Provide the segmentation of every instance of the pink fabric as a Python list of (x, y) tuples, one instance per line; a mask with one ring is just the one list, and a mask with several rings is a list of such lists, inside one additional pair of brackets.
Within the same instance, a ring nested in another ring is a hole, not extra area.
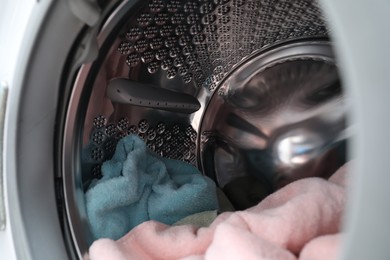
[(300, 254), (299, 260), (326, 260), (337, 259), (341, 244), (342, 234), (338, 233), (339, 234), (327, 235), (318, 237), (312, 240), (304, 246)]
[(234, 260), (239, 259), (244, 259), (248, 260), (255, 259), (274, 259), (293, 260), (297, 258), (294, 255), (286, 249), (264, 239), (260, 236), (255, 234), (249, 230), (241, 228), (242, 227), (233, 224), (222, 223), (215, 231), (212, 243), (206, 251), (205, 259), (230, 259)]
[[(94, 242), (89, 251), (91, 260), (110, 259), (114, 260), (137, 259), (276, 259), (297, 259), (301, 252), (301, 259), (330, 259), (337, 254), (340, 239), (326, 236), (340, 232), (341, 219), (345, 202), (346, 165), (337, 171), (328, 181), (320, 178), (310, 178), (299, 180), (288, 185), (269, 196), (256, 206), (244, 211), (225, 213), (219, 215), (209, 228), (198, 228), (189, 225), (172, 227), (153, 221), (149, 221), (139, 225), (122, 238), (115, 242), (107, 239), (102, 239)], [(330, 252), (327, 258), (310, 258), (321, 252), (326, 252)]]

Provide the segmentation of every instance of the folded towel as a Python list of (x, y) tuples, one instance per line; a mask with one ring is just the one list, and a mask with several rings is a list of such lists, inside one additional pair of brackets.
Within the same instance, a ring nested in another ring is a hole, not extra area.
[(154, 221), (148, 221), (138, 226), (116, 242), (108, 239), (102, 239), (94, 242), (90, 248), (89, 252), (91, 260), (110, 259), (114, 260), (137, 259), (237, 259), (296, 259), (303, 247), (316, 237), (338, 233), (340, 231), (341, 219), (346, 198), (345, 185), (345, 179), (346, 170), (344, 166), (335, 173), (329, 181), (318, 178), (307, 178), (291, 183), (269, 196), (256, 206), (247, 210), (232, 213), (228, 212), (219, 215), (208, 228), (199, 228), (189, 225), (171, 227)]
[(206, 211), (194, 214), (186, 217), (173, 224), (174, 225), (193, 225), (197, 227), (208, 227), (215, 219), (218, 215), (218, 213), (226, 212), (230, 211), (234, 211), (234, 207), (221, 189), (217, 188), (217, 195), (219, 207), (219, 210)]
[(217, 210), (212, 210), (214, 211), (206, 211), (194, 214), (186, 217), (173, 224), (174, 226), (183, 225), (193, 225), (197, 227), (207, 227), (214, 221), (218, 214), (217, 215)]
[(257, 259), (278, 260), (296, 260), (296, 257), (291, 252), (284, 248), (265, 239), (260, 236), (255, 234), (249, 230), (233, 224), (222, 223), (215, 231), (212, 243), (208, 248), (204, 256), (205, 259), (230, 259), (234, 260), (238, 259), (253, 260)]
[(93, 181), (86, 192), (86, 206), (91, 230), (96, 238), (105, 238), (118, 239), (134, 227), (147, 220), (155, 220), (167, 224), (172, 224), (185, 217), (199, 212), (218, 209), (218, 202), (216, 192), (216, 187), (213, 181), (199, 173), (197, 169), (191, 165), (184, 162), (159, 157), (148, 150), (145, 143), (137, 136), (129, 135), (118, 142), (113, 158), (102, 165), (102, 178)]

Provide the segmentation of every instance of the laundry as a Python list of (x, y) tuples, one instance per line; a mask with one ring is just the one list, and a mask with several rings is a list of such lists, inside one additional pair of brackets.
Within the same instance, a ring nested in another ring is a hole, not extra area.
[(302, 251), (302, 259), (310, 259), (314, 251), (323, 252), (328, 251), (327, 256), (332, 257), (337, 256), (341, 239), (338, 235), (341, 231), (341, 220), (346, 199), (347, 168), (345, 164), (328, 180), (315, 177), (302, 179), (289, 184), (269, 196), (257, 205), (244, 211), (221, 213), (208, 228), (199, 228), (192, 225), (170, 226), (154, 221), (149, 221), (139, 225), (119, 240), (101, 239), (94, 242), (90, 248), (89, 255), (91, 260), (110, 259), (114, 260), (137, 259), (273, 259), (299, 259)]
[(215, 219), (220, 213), (234, 211), (235, 209), (229, 200), (221, 189), (217, 188), (217, 197), (219, 206), (219, 210), (213, 210), (196, 213), (192, 215), (190, 215), (180, 220), (173, 224), (174, 225), (193, 225), (199, 227), (208, 227)]
[(193, 225), (199, 227), (207, 227), (214, 221), (218, 214), (217, 210), (212, 210), (214, 211), (206, 211), (194, 214), (186, 217), (173, 224), (174, 226), (183, 225)]
[(300, 260), (326, 260), (337, 259), (340, 250), (341, 242), (343, 235), (341, 232), (336, 234), (326, 235), (315, 238), (305, 245), (300, 254)]
[(193, 166), (184, 162), (159, 157), (149, 150), (144, 142), (137, 136), (129, 135), (118, 142), (115, 153), (111, 159), (102, 164), (102, 178), (91, 183), (85, 194), (87, 214), (92, 232), (96, 239), (101, 238), (119, 239), (134, 227), (148, 220), (153, 220), (170, 225), (190, 215), (205, 211), (218, 210), (218, 202), (215, 183), (210, 179), (204, 176)]

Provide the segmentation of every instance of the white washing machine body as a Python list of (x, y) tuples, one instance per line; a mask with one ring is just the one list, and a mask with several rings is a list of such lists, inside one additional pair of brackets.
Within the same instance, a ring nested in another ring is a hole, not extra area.
[[(0, 44), (0, 55), (3, 59), (0, 63), (0, 72), (2, 95), (6, 94), (4, 90), (7, 92), (9, 88), (18, 82), (18, 59), (20, 59), (20, 52), (23, 45), (23, 40), (26, 40), (25, 34), (30, 18), (32, 10), (37, 3), (34, 1), (6, 1), (2, 3), (2, 8), (0, 22), (0, 38), (3, 39)], [(17, 259), (16, 244), (15, 236), (12, 231), (11, 225), (20, 225), (16, 223), (19, 219), (11, 220), (9, 207), (16, 207), (18, 206), (13, 204), (14, 199), (10, 198), (8, 194), (8, 189), (6, 184), (8, 180), (4, 173), (4, 170), (1, 170), (0, 191), (0, 230), (1, 257), (4, 259)], [(1, 106), (3, 110), (7, 104), (3, 102)], [(21, 61), (19, 64), (25, 62)]]
[[(61, 226), (55, 189), (56, 163), (62, 157), (55, 152), (57, 109), (61, 101), (63, 76), (65, 70), (77, 69), (81, 65), (92, 61), (96, 56), (98, 50), (94, 40), (106, 10), (100, 10), (96, 2), (84, 0), (54, 1), (6, 1), (1, 11), (0, 36), (2, 40), (0, 44), (0, 77), (1, 85), (0, 122), (4, 130), (1, 136), (2, 156), (0, 191), (0, 256), (5, 259), (65, 259), (81, 257), (71, 248), (74, 237)], [(350, 193), (350, 202), (345, 219), (346, 237), (341, 258), (346, 259), (390, 259), (390, 247), (386, 244), (390, 239), (390, 205), (387, 200), (390, 196), (388, 166), (388, 150), (390, 139), (387, 134), (389, 126), (389, 104), (388, 99), (390, 95), (388, 65), (390, 58), (390, 36), (388, 32), (390, 2), (382, 0), (369, 1), (335, 0), (322, 0), (324, 11), (329, 22), (337, 56), (351, 109), (350, 117), (354, 127), (354, 140), (350, 148), (352, 158), (356, 158), (353, 183)], [(71, 52), (73, 57), (72, 61), (67, 60)]]

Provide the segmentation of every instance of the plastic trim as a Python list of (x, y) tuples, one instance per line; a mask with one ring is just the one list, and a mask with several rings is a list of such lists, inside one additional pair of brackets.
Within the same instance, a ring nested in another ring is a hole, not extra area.
[(6, 82), (0, 82), (0, 231), (4, 231), (6, 227), (6, 223), (5, 200), (4, 193), (3, 172), (3, 168), (4, 142), (4, 124), (6, 108), (7, 103), (8, 91), (8, 86)]
[(67, 1), (63, 0), (55, 1), (43, 0), (34, 5), (26, 30), (23, 42), (18, 54), (17, 71), (13, 79), (13, 83), (10, 89), (5, 123), (4, 148), (6, 152), (4, 156), (4, 167), (6, 174), (6, 191), (9, 219), (6, 226), (11, 230), (17, 259), (47, 259), (50, 255), (56, 259), (69, 259), (69, 254), (65, 245), (58, 214), (54, 183), (54, 134), (59, 88), (65, 60), (74, 41), (84, 24), (76, 19), (69, 9)]
[(352, 110), (351, 117), (356, 128), (350, 149), (350, 154), (356, 159), (350, 172), (351, 186), (349, 193), (349, 202), (345, 219), (345, 233), (341, 259), (390, 259), (390, 227), (389, 223), (390, 215), (390, 195), (389, 154), (390, 140), (388, 130), (390, 126), (389, 114), (390, 78), (389, 68), (390, 54), (390, 36), (388, 27), (390, 23), (390, 2), (385, 0), (364, 0), (360, 1), (346, 0), (321, 0), (332, 30), (336, 53), (341, 66), (341, 75), (346, 87), (346, 93), (350, 100)]

